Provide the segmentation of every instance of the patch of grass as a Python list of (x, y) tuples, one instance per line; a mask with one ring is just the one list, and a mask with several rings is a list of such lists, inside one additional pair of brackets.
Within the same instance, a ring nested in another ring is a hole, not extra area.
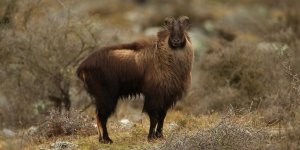
[[(148, 142), (147, 138), (149, 127), (149, 122), (148, 117), (145, 116), (142, 121), (134, 122), (134, 124), (131, 128), (125, 129), (119, 124), (114, 123), (118, 121), (113, 118), (109, 121), (108, 126), (110, 136), (114, 142), (113, 144), (102, 144), (98, 142), (98, 138), (97, 131), (93, 129), (93, 134), (88, 136), (83, 136), (79, 134), (75, 134), (67, 135), (63, 134), (54, 136), (50, 138), (45, 138), (38, 142), (39, 143), (33, 142), (28, 144), (27, 149), (46, 148), (50, 147), (51, 143), (53, 143), (58, 140), (71, 142), (72, 143), (78, 145), (78, 149), (118, 149), (155, 149), (161, 147), (165, 142), (165, 140), (156, 140), (152, 142)], [(209, 116), (205, 116), (195, 117), (184, 113), (179, 111), (170, 111), (167, 116), (165, 121), (164, 132), (166, 139), (171, 138), (172, 134), (176, 133), (180, 131), (185, 132), (195, 132), (201, 129), (208, 129), (216, 124), (220, 119), (220, 115), (216, 113)], [(185, 122), (185, 127), (181, 126), (179, 122)], [(93, 121), (88, 121), (85, 123), (93, 123)]]

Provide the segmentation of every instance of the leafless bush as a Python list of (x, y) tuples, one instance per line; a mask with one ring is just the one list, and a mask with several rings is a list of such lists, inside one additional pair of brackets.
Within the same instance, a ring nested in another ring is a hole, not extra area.
[(260, 149), (267, 144), (268, 144), (269, 136), (266, 132), (263, 131), (245, 127), (234, 124), (229, 121), (224, 120), (216, 126), (206, 131), (199, 131), (190, 135), (183, 133), (176, 133), (169, 139), (166, 142), (161, 148), (167, 150), (180, 150), (197, 149), (205, 150), (226, 149), (239, 149), (243, 150), (252, 149)]
[(280, 147), (284, 149), (299, 149), (300, 147), (300, 93), (300, 80), (298, 76), (293, 69), (293, 67), (289, 61), (290, 60), (285, 60), (287, 61), (283, 62), (283, 67), (290, 84), (288, 88), (286, 88), (282, 94), (282, 96), (277, 99), (275, 99), (276, 105), (277, 106), (281, 107), (281, 111), (278, 112), (279, 116), (281, 116), (281, 119), (279, 121), (280, 128), (279, 129), (280, 136), (282, 136), (282, 139), (280, 143)]
[(265, 49), (256, 44), (244, 44), (232, 43), (230, 44), (223, 44), (225, 47), (214, 49), (210, 49), (206, 54), (202, 56), (200, 64), (195, 66), (199, 68), (200, 72), (198, 76), (199, 80), (192, 91), (187, 97), (185, 101), (195, 107), (194, 112), (202, 112), (214, 110), (214, 111), (223, 110), (230, 105), (236, 108), (247, 108), (251, 107), (252, 111), (259, 107), (263, 98), (270, 93), (283, 82), (284, 79), (283, 72), (278, 71), (280, 67), (279, 49), (275, 49), (271, 47)]
[(37, 127), (37, 132), (30, 136), (34, 137), (32, 138), (40, 139), (65, 135), (79, 135), (84, 136), (93, 135), (97, 133), (95, 126), (92, 123), (92, 118), (86, 115), (80, 114), (79, 112), (75, 111), (69, 114), (62, 114), (57, 111), (52, 111), (49, 117), (47, 117), (46, 121)]
[(265, 107), (266, 109), (259, 110), (261, 115), (262, 115), (262, 119), (270, 126), (274, 125), (278, 125), (279, 127), (277, 131), (277, 137), (272, 140), (273, 145), (272, 149), (300, 149), (300, 144), (299, 140), (300, 134), (299, 126), (300, 122), (300, 90), (299, 91), (300, 84), (300, 80), (294, 71), (289, 58), (282, 63), (282, 69), (286, 74), (288, 86), (284, 87), (280, 87), (277, 89), (277, 93), (274, 93), (268, 96), (265, 100), (265, 105), (270, 107)]
[[(71, 90), (71, 86), (76, 86), (74, 73), (75, 67), (82, 58), (89, 52), (95, 48), (102, 40), (95, 37), (93, 31), (95, 30), (100, 31), (101, 26), (95, 26), (88, 21), (78, 20), (78, 18), (73, 17), (71, 12), (66, 8), (62, 7), (59, 11), (54, 11), (47, 7), (42, 7), (39, 1), (24, 2), (18, 1), (18, 9), (13, 15), (13, 25), (9, 28), (0, 28), (0, 56), (1, 60), (0, 64), (1, 68), (0, 78), (1, 82), (0, 86), (1, 92), (7, 100), (5, 107), (0, 105), (1, 115), (1, 122), (0, 126), (21, 127), (32, 124), (41, 119), (54, 102), (56, 106), (61, 107), (63, 104), (68, 110), (70, 108)], [(52, 15), (45, 15), (39, 18), (36, 12), (39, 14), (44, 14), (47, 12)]]
[[(271, 35), (259, 43), (255, 43), (251, 45), (231, 44), (219, 49), (209, 50), (202, 58), (200, 65), (200, 76), (199, 85), (191, 91), (186, 100), (191, 106), (195, 106), (192, 112), (197, 113), (202, 110), (221, 110), (230, 104), (237, 108), (248, 108), (245, 110), (257, 110), (263, 120), (267, 126), (279, 125), (279, 130), (271, 131), (277, 135), (270, 140), (268, 145), (263, 149), (299, 149), (299, 121), (300, 107), (299, 96), (299, 83), (300, 81), (298, 77), (299, 69), (298, 65), (300, 53), (299, 52), (300, 45), (298, 33), (298, 23), (299, 13), (293, 13), (298, 10), (288, 6), (291, 10), (284, 12), (285, 18), (282, 22), (274, 25), (274, 28), (269, 30)], [(292, 4), (297, 6), (297, 3)]]
[[(300, 55), (300, 35), (299, 37), (300, 14), (299, 12), (300, 2), (295, 0), (288, 0), (283, 3), (282, 8), (284, 16), (281, 23), (277, 24), (276, 28), (280, 32), (273, 32), (271, 37), (267, 40), (285, 45), (285, 49), (282, 53), (283, 60), (281, 63), (281, 70), (285, 73), (287, 81), (287, 87), (282, 86), (278, 88), (278, 92), (274, 93), (274, 97), (270, 97), (269, 101), (273, 101), (272, 106), (279, 109), (272, 110), (274, 112), (267, 116), (277, 116), (277, 121), (280, 127), (279, 129), (280, 139), (278, 144), (281, 149), (300, 149), (300, 133), (299, 129), (300, 119), (300, 88), (300, 80), (298, 76), (300, 69), (298, 65), (300, 61), (299, 57)], [(268, 114), (268, 110), (264, 110), (263, 116), (266, 118), (266, 114)]]

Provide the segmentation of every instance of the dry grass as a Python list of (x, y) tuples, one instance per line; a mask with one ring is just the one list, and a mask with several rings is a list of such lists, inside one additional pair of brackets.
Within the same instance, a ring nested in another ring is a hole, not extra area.
[[(153, 142), (148, 142), (147, 137), (149, 125), (149, 121), (147, 116), (143, 116), (142, 120), (133, 122), (131, 127), (124, 127), (124, 125), (120, 123), (118, 119), (114, 117), (108, 123), (109, 130), (111, 137), (114, 141), (112, 145), (100, 144), (98, 141), (98, 136), (95, 127), (90, 125), (95, 123), (95, 120), (87, 120), (79, 115), (77, 116), (74, 114), (69, 117), (59, 115), (54, 113), (52, 116), (53, 120), (49, 119), (44, 124), (40, 125), (34, 134), (28, 134), (29, 130), (20, 132), (21, 134), (16, 137), (8, 139), (2, 139), (4, 148), (15, 149), (22, 147), (25, 149), (29, 149), (50, 148), (50, 145), (58, 141), (65, 141), (77, 145), (78, 149), (128, 149), (142, 149), (159, 148), (164, 144), (165, 140), (157, 140)], [(182, 132), (190, 133), (205, 129), (207, 130), (216, 125), (221, 119), (220, 113), (207, 116), (196, 117), (177, 111), (170, 111), (167, 116), (164, 131), (166, 139), (171, 138), (173, 133)], [(11, 143), (15, 143), (13, 147)]]

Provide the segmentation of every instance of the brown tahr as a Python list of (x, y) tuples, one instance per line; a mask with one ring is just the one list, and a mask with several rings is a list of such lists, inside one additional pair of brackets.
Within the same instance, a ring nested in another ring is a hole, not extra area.
[(119, 98), (143, 94), (145, 99), (143, 111), (149, 115), (150, 121), (150, 126), (148, 138), (150, 140), (163, 137), (163, 125), (166, 114), (169, 108), (173, 106), (184, 94), (191, 82), (191, 71), (194, 53), (190, 39), (186, 31), (189, 26), (189, 18), (184, 16), (177, 19), (171, 18), (165, 18), (165, 27), (162, 31), (158, 32), (157, 37), (126, 44), (116, 45), (117, 46), (104, 47), (88, 56), (81, 64), (77, 71), (77, 75), (84, 83), (89, 94), (91, 94), (95, 99), (99, 137), (99, 142), (110, 143), (113, 141), (109, 138), (106, 124), (109, 117), (115, 110)]

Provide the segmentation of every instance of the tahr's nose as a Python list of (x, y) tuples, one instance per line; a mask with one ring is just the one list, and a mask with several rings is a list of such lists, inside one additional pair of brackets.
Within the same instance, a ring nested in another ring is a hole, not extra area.
[(180, 39), (176, 38), (172, 39), (172, 42), (175, 43), (179, 43), (180, 41)]

